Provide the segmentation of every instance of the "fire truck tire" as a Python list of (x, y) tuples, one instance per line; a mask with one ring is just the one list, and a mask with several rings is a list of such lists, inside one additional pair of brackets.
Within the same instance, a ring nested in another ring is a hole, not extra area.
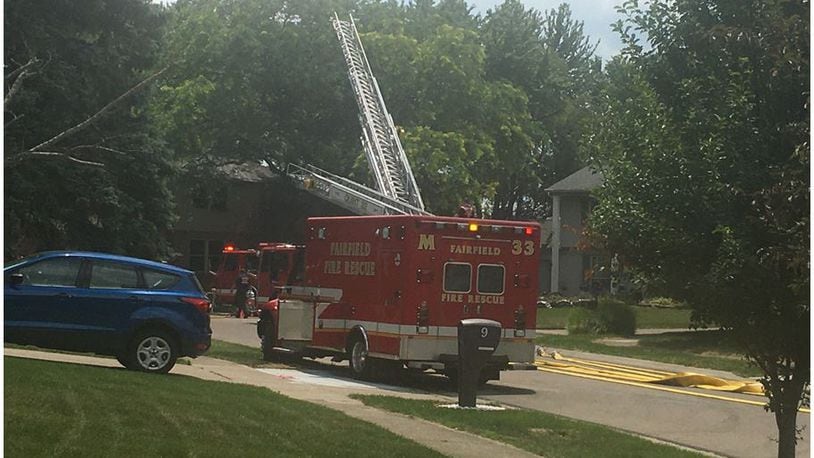
[(261, 348), (264, 361), (274, 361), (278, 359), (278, 355), (273, 349), (275, 338), (276, 327), (274, 325), (273, 321), (269, 320), (265, 323), (265, 328), (261, 340)]
[(363, 338), (356, 338), (351, 345), (351, 349), (349, 357), (350, 367), (354, 378), (361, 379), (370, 379), (372, 375), (373, 360), (368, 355), (368, 348)]

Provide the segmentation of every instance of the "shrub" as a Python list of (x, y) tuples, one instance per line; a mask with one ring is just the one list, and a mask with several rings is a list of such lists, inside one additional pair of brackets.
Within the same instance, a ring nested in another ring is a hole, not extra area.
[(595, 334), (599, 333), (599, 326), (598, 317), (596, 311), (581, 307), (574, 307), (568, 315), (567, 329), (569, 334)]
[(595, 310), (582, 307), (575, 307), (568, 316), (567, 331), (571, 334), (614, 334), (628, 336), (634, 335), (636, 330), (636, 318), (634, 308), (622, 301), (605, 297), (601, 297)]
[(600, 333), (607, 333), (628, 336), (634, 335), (636, 330), (636, 316), (633, 307), (621, 301), (605, 298), (600, 298), (596, 312), (598, 316), (598, 321), (601, 325), (601, 329)]

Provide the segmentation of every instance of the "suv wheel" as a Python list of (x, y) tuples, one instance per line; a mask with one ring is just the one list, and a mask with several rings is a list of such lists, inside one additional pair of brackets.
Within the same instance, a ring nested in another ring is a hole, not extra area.
[(161, 330), (155, 329), (148, 329), (137, 334), (130, 346), (129, 357), (132, 362), (132, 367), (137, 370), (150, 373), (166, 373), (170, 371), (175, 364), (178, 356), (177, 346), (174, 339), (167, 333)]

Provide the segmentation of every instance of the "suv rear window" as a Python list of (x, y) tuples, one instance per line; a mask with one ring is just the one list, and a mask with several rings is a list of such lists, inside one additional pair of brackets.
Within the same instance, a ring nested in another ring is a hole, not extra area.
[(150, 270), (143, 270), (143, 275), (147, 289), (160, 290), (167, 290), (174, 286), (180, 281), (180, 277), (176, 275), (158, 271)]

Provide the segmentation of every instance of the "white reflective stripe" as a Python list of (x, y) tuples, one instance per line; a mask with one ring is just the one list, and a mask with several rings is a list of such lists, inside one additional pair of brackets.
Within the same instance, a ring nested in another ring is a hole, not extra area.
[[(457, 326), (429, 326), (427, 333), (418, 333), (416, 325), (410, 324), (409, 325), (356, 320), (326, 319), (318, 319), (318, 329), (327, 330), (349, 330), (358, 325), (367, 331), (400, 336), (427, 336), (438, 337), (457, 338), (458, 332)], [(504, 328), (502, 331), (502, 339), (514, 339), (515, 328)], [(535, 329), (525, 329), (525, 339), (534, 339), (535, 335)]]

